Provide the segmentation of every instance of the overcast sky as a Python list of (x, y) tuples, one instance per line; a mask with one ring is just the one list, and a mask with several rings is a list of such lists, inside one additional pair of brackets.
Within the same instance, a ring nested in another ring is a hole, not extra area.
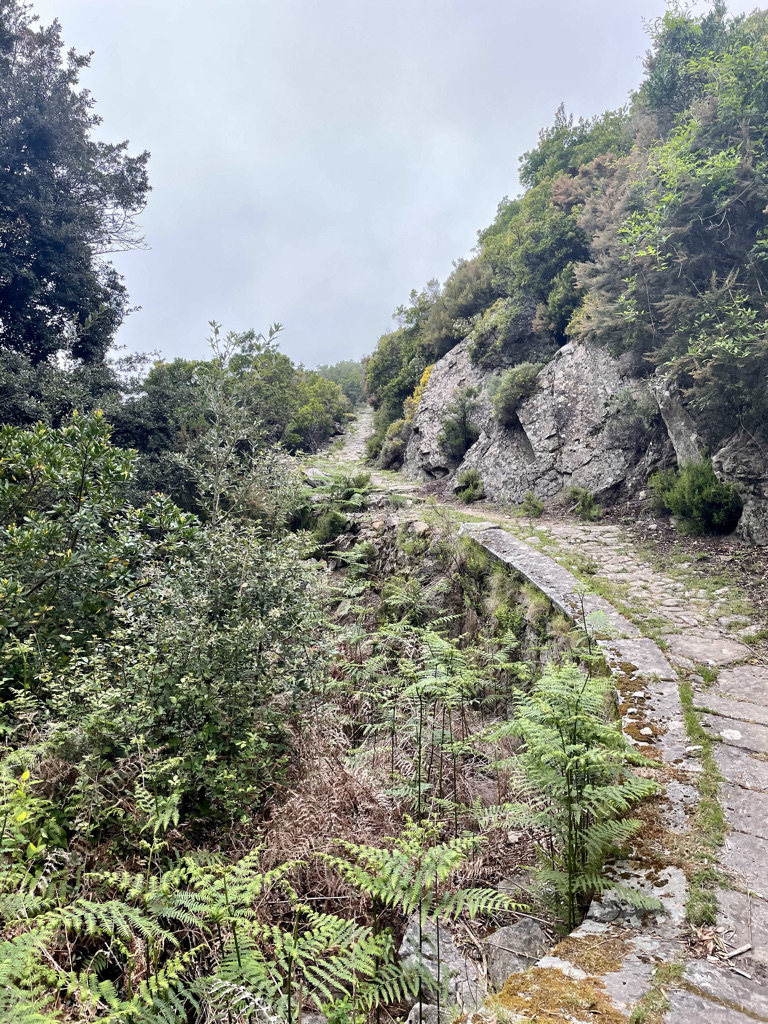
[(640, 79), (647, 41), (642, 22), (665, 11), (664, 0), (36, 0), (34, 8), (46, 22), (59, 17), (67, 44), (95, 54), (83, 81), (96, 97), (104, 139), (131, 141), (133, 151), (149, 148), (152, 193), (141, 223), (151, 250), (122, 254), (116, 261), (138, 311), (123, 325), (117, 340), (133, 350), (159, 350), (167, 357), (204, 355), (209, 319), (238, 330), (281, 322), (286, 326), (282, 349), (309, 366), (370, 353), (380, 333), (391, 328), (392, 310), (432, 276), (445, 280), (454, 259), (470, 254), (478, 229), (490, 223), (500, 198), (518, 193), (518, 156), (536, 144), (538, 128), (551, 123), (561, 100), (578, 118), (622, 105)]

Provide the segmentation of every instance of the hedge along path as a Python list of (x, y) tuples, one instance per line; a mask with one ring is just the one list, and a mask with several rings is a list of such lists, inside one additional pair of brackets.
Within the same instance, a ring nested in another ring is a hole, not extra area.
[[(664, 789), (664, 797), (641, 811), (647, 822), (631, 858), (610, 868), (622, 880), (657, 896), (666, 912), (642, 915), (612, 900), (596, 898), (585, 921), (572, 936), (588, 944), (623, 940), (622, 968), (603, 973), (600, 979), (617, 1010), (636, 1019), (685, 1023), (768, 1021), (768, 668), (755, 662), (752, 649), (725, 629), (735, 617), (722, 615), (726, 594), (710, 597), (704, 589), (686, 590), (684, 583), (652, 570), (635, 554), (617, 526), (593, 524), (555, 524), (514, 535), (500, 523), (465, 524), (461, 531), (541, 591), (559, 611), (578, 624), (588, 617), (615, 683), (626, 737), (659, 765), (653, 772)], [(714, 867), (735, 887), (719, 891), (718, 928), (692, 930), (685, 924), (685, 904), (693, 895), (687, 876), (700, 888), (703, 874), (711, 886)], [(723, 740), (712, 745), (714, 760), (708, 781), (717, 783), (716, 770), (722, 774), (720, 798), (730, 832), (721, 848), (697, 818), (711, 735)], [(592, 593), (545, 549), (566, 561), (588, 564), (598, 581), (622, 583), (626, 600), (633, 600), (632, 621), (603, 596)], [(565, 942), (562, 956), (546, 957), (538, 966), (560, 971), (576, 980), (588, 977)], [(708, 710), (701, 718), (703, 743), (687, 735), (701, 726), (691, 713), (693, 704)], [(704, 666), (710, 678), (720, 669), (715, 686), (708, 688), (698, 668)], [(644, 635), (643, 619), (660, 640)], [(706, 959), (708, 941), (714, 955)]]
[[(463, 531), (546, 595), (552, 604), (575, 623), (597, 611), (611, 627), (597, 638), (616, 684), (624, 734), (659, 766), (652, 770), (664, 793), (639, 811), (647, 820), (630, 859), (611, 868), (621, 879), (658, 897), (665, 913), (641, 914), (614, 901), (596, 897), (582, 926), (537, 967), (552, 972), (553, 987), (596, 977), (620, 1015), (644, 1024), (735, 1024), (768, 1020), (768, 666), (750, 645), (748, 616), (733, 613), (731, 589), (681, 575), (692, 568), (684, 563), (666, 573), (653, 568), (616, 525), (570, 522), (539, 524), (483, 510), (494, 522), (464, 524)], [(717, 928), (689, 928), (685, 919), (686, 903), (695, 895), (701, 873), (713, 884), (712, 868), (728, 887), (717, 890)], [(346, 468), (361, 461), (373, 417), (365, 410), (329, 458)], [(412, 491), (415, 487), (392, 474), (373, 473), (373, 485), (385, 490)], [(618, 971), (613, 956), (605, 958), (604, 971), (594, 968), (604, 947), (623, 950)], [(718, 804), (706, 794), (715, 789), (729, 833), (719, 845)], [(574, 1007), (563, 1004), (563, 1019), (600, 1020), (600, 1016), (566, 1016)]]

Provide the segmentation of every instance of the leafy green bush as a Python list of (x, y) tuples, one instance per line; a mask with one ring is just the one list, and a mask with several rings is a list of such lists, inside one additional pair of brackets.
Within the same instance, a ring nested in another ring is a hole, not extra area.
[(496, 420), (503, 426), (510, 426), (518, 422), (517, 411), (522, 401), (534, 394), (538, 387), (537, 377), (543, 365), (539, 363), (525, 362), (508, 369), (501, 375), (499, 386), (493, 398), (493, 409)]
[(365, 375), (363, 366), (360, 361), (344, 360), (331, 365), (320, 365), (315, 369), (318, 374), (337, 384), (353, 408), (363, 404), (365, 397)]
[(652, 503), (656, 510), (670, 512), (676, 519), (679, 532), (692, 536), (707, 533), (727, 533), (732, 531), (738, 522), (742, 508), (741, 498), (733, 486), (721, 483), (717, 478), (709, 460), (689, 462), (680, 471), (670, 470), (654, 474), (649, 481), (653, 494)]
[(329, 543), (336, 539), (339, 535), (345, 531), (347, 524), (347, 519), (343, 514), (336, 510), (330, 509), (322, 514), (317, 521), (314, 532), (317, 542), (322, 545)]
[(112, 446), (109, 426), (100, 412), (85, 416), (76, 416), (58, 430), (39, 424), (31, 431), (9, 426), (0, 429), (0, 635), (4, 643), (3, 685), (33, 687), (32, 679), (40, 666), (66, 674), (66, 664), (88, 645), (107, 636), (114, 624), (116, 608), (146, 577), (163, 565), (170, 571), (176, 559), (185, 559), (188, 545), (195, 542), (199, 523), (161, 494), (139, 509), (125, 502), (125, 488), (133, 472), (135, 454)]
[(410, 428), (404, 419), (397, 419), (387, 429), (378, 459), (378, 463), (381, 468), (397, 470), (401, 468), (404, 460), (407, 438), (410, 434)]
[(469, 468), (459, 473), (457, 484), (456, 493), (459, 498), (466, 503), (470, 503), (482, 499), (484, 495), (483, 483), (478, 471), (473, 468)]
[(296, 403), (294, 415), (286, 429), (284, 443), (292, 450), (316, 451), (320, 445), (338, 431), (336, 424), (343, 420), (349, 408), (349, 403), (338, 384), (317, 373), (307, 371), (295, 370), (291, 387)]
[(578, 517), (584, 521), (595, 521), (601, 518), (602, 514), (602, 510), (593, 493), (587, 489), (576, 486), (572, 486), (568, 491), (567, 497), (572, 504), (572, 509)]
[(473, 387), (461, 387), (456, 389), (453, 401), (447, 405), (442, 423), (442, 429), (438, 436), (438, 444), (449, 459), (460, 461), (479, 436), (480, 431), (472, 419), (477, 406), (478, 389)]
[(542, 514), (544, 510), (544, 503), (532, 492), (530, 491), (525, 494), (523, 501), (519, 507), (520, 514), (528, 518), (539, 518)]
[[(124, 501), (123, 488), (130, 485), (136, 455), (113, 447), (105, 419), (96, 413), (53, 430), (45, 425), (26, 431), (6, 426), (0, 433), (0, 616), (5, 736), (28, 735), (29, 712), (48, 738), (52, 755), (72, 764), (73, 778), (66, 812), (92, 822), (87, 831), (95, 837), (117, 831), (134, 839), (152, 816), (232, 818), (271, 795), (288, 760), (284, 712), (276, 706), (277, 699), (300, 684), (306, 670), (306, 652), (293, 633), (315, 613), (307, 595), (311, 572), (301, 561), (298, 542), (284, 532), (280, 464), (264, 456), (267, 478), (253, 465), (245, 481), (241, 453), (221, 418), (211, 429), (218, 461), (212, 469), (201, 450), (196, 468), (201, 506), (206, 505), (206, 522), (181, 511), (162, 495), (138, 510)], [(257, 523), (252, 518), (264, 480), (275, 517), (263, 506)], [(136, 808), (129, 816), (110, 794), (118, 788)]]

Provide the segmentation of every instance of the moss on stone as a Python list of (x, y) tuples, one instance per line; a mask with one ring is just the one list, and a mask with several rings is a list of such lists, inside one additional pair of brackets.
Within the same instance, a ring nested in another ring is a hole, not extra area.
[(531, 1021), (571, 1021), (583, 1024), (626, 1024), (626, 1017), (613, 1006), (600, 981), (596, 979), (573, 980), (556, 968), (533, 968), (522, 974), (512, 975), (492, 1002), (509, 1011), (518, 1014)]
[(563, 940), (552, 950), (550, 955), (568, 961), (589, 975), (603, 975), (620, 970), (625, 959), (631, 949), (630, 943), (625, 939), (617, 936), (606, 938), (598, 935), (578, 936), (570, 935)]

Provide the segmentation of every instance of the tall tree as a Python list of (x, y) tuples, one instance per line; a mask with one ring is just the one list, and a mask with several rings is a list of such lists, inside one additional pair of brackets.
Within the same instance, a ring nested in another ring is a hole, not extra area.
[(126, 312), (127, 294), (121, 278), (106, 255), (142, 245), (134, 219), (143, 208), (149, 187), (147, 177), (148, 151), (130, 157), (127, 142), (109, 144), (95, 140), (92, 133), (101, 120), (93, 111), (94, 102), (89, 92), (79, 88), (79, 76), (91, 57), (65, 50), (58, 21), (42, 28), (23, 0), (0, 0), (0, 348), (25, 354), (35, 364), (62, 350), (89, 363), (101, 359)]

